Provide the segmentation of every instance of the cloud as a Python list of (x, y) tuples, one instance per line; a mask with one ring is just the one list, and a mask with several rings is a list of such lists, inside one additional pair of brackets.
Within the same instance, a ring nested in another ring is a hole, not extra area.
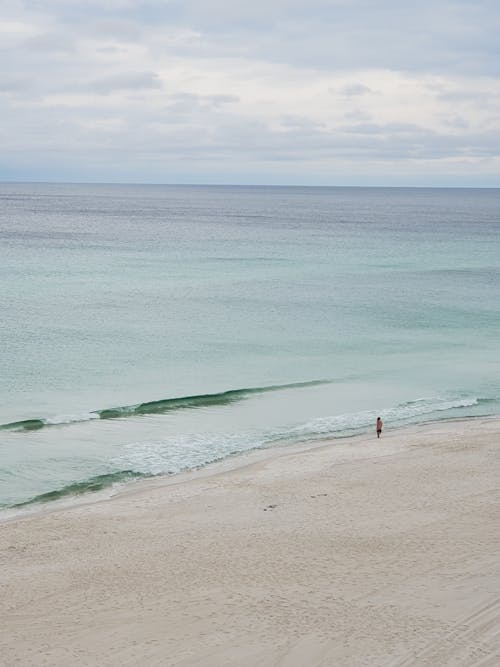
[(216, 109), (224, 105), (237, 103), (239, 99), (237, 96), (225, 94), (202, 95), (191, 93), (178, 93), (169, 96), (166, 110), (177, 113), (186, 113), (194, 111)]
[(20, 76), (18, 77), (8, 75), (0, 79), (0, 93), (13, 93), (17, 94), (19, 93), (23, 93), (32, 89), (33, 88), (34, 80), (26, 76)]
[(343, 95), (347, 97), (354, 97), (369, 94), (373, 92), (369, 87), (363, 84), (357, 83), (351, 83), (343, 86), (337, 91), (331, 90), (332, 93), (338, 92), (338, 94)]
[(37, 52), (58, 53), (69, 53), (74, 52), (75, 49), (73, 41), (70, 36), (62, 34), (58, 32), (47, 32), (43, 33), (40, 33), (27, 39), (25, 43), (26, 48)]
[(282, 183), (283, 174), (297, 182), (324, 179), (329, 173), (357, 179), (359, 174), (379, 174), (383, 163), (385, 177), (397, 179), (403, 172), (416, 179), (441, 177), (446, 183), (450, 173), (490, 182), (499, 162), (500, 56), (497, 35), (500, 28), (500, 7), (492, 1), (424, 0), (416, 5), (388, 0), (256, 0), (252, 2), (207, 0), (82, 0), (78, 3), (60, 0), (12, 1), (5, 9), (0, 25), (0, 59), (6, 71), (0, 79), (0, 137), (4, 162), (18, 165), (19, 174), (65, 173), (64, 164), (86, 176), (96, 168), (95, 179), (119, 174), (128, 180), (175, 178), (194, 178), (235, 182), (251, 173)]
[(96, 79), (89, 84), (89, 89), (100, 94), (107, 95), (116, 91), (125, 91), (130, 90), (132, 91), (158, 89), (163, 86), (159, 77), (155, 72), (146, 71), (144, 72), (121, 72)]

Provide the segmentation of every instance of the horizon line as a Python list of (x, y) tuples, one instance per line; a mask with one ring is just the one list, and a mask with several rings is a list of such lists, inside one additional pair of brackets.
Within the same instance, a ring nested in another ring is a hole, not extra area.
[(499, 190), (500, 186), (476, 185), (371, 185), (347, 184), (339, 185), (331, 184), (327, 185), (321, 184), (301, 184), (237, 183), (214, 183), (194, 182), (190, 183), (131, 181), (90, 181), (28, 180), (6, 180), (0, 179), (0, 184), (39, 185), (70, 185), (143, 186), (188, 187), (263, 188), (300, 188), (323, 189), (339, 188), (366, 189), (458, 189), (485, 190)]

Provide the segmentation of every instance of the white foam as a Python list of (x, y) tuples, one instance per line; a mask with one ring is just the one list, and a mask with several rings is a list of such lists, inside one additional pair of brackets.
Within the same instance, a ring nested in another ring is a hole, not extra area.
[(419, 420), (421, 416), (458, 408), (473, 406), (478, 404), (478, 399), (474, 397), (429, 397), (403, 403), (388, 409), (377, 411), (371, 410), (317, 418), (294, 427), (261, 431), (251, 431), (235, 433), (206, 432), (202, 433), (184, 433), (153, 440), (132, 442), (126, 445), (123, 453), (112, 461), (119, 469), (130, 469), (140, 473), (153, 474), (177, 473), (183, 470), (196, 468), (229, 456), (254, 449), (318, 438), (337, 437), (367, 430), (374, 427), (377, 416), (381, 416), (386, 425), (401, 425)]
[(60, 415), (52, 418), (48, 418), (43, 421), (48, 425), (60, 425), (74, 423), (79, 423), (88, 421), (98, 419), (100, 418), (98, 414), (93, 412), (88, 412), (90, 413), (86, 413), (67, 415)]

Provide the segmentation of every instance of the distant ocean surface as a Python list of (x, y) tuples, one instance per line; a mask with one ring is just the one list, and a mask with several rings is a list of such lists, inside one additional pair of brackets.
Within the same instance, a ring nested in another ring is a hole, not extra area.
[(500, 414), (500, 190), (449, 189), (78, 185), (0, 183), (0, 508), (76, 495), (137, 477), (175, 473), (248, 450), (374, 430), (376, 416), (381, 415), (386, 429), (422, 421)]

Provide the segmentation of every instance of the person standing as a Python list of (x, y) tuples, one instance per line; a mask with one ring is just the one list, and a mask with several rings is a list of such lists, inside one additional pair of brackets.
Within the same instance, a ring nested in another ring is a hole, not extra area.
[(377, 417), (376, 429), (377, 433), (377, 438), (380, 438), (382, 431), (383, 423), (380, 417)]

